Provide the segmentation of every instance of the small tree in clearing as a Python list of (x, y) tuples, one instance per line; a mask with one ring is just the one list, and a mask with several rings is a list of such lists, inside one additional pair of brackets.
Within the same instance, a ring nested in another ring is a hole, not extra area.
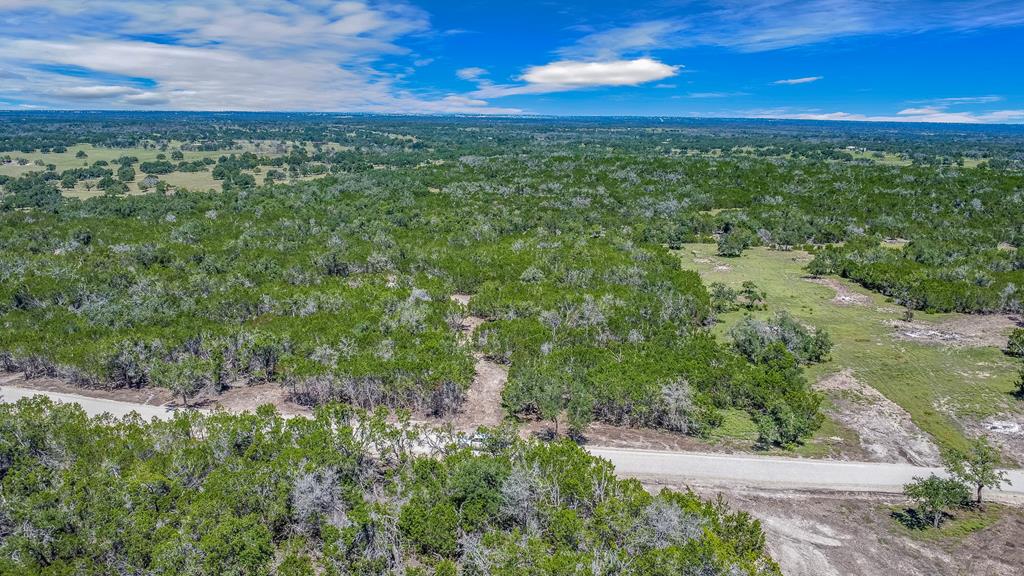
[(976, 496), (976, 503), (980, 505), (982, 501), (982, 492), (983, 488), (1000, 489), (1003, 484), (1010, 484), (1004, 471), (997, 469), (1000, 457), (998, 450), (989, 444), (987, 438), (981, 437), (971, 442), (970, 448), (966, 452), (954, 451), (947, 456), (947, 469), (954, 478), (961, 482), (974, 488)]
[(1009, 355), (1020, 357), (1024, 357), (1024, 328), (1015, 328), (1008, 337), (1008, 341), (1006, 351)]
[(935, 528), (939, 527), (945, 509), (964, 504), (969, 498), (969, 491), (967, 486), (958, 480), (941, 478), (933, 474), (926, 478), (915, 477), (914, 481), (904, 486), (904, 494), (915, 502), (918, 509), (923, 517), (930, 520)]
[(1015, 395), (1019, 398), (1024, 399), (1024, 363), (1018, 369), (1018, 378), (1017, 376)]

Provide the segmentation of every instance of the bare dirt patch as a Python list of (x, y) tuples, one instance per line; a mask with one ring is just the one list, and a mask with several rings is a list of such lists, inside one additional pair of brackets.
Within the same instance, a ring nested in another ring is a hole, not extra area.
[(992, 314), (988, 315), (959, 315), (937, 322), (888, 320), (883, 323), (894, 329), (892, 335), (895, 339), (900, 340), (954, 347), (995, 347), (1001, 349), (1006, 347), (1009, 333), (1013, 328), (1021, 325), (1021, 319), (1016, 316)]
[(807, 277), (803, 280), (816, 284), (828, 287), (834, 290), (836, 294), (832, 301), (834, 304), (844, 306), (870, 306), (874, 303), (869, 295), (856, 292), (849, 286), (840, 280), (833, 278), (827, 278)]
[(457, 294), (451, 294), (450, 298), (452, 301), (457, 303), (463, 306), (468, 306), (469, 303), (472, 296), (468, 294), (455, 293)]
[(502, 422), (504, 415), (504, 410), (501, 403), (503, 391), (508, 378), (508, 372), (506, 367), (476, 354), (475, 376), (461, 409), (452, 422), (457, 429), (474, 429), (479, 426), (497, 426)]
[(833, 419), (858, 434), (861, 446), (870, 461), (887, 462), (903, 462), (918, 465), (938, 465), (941, 459), (939, 450), (929, 437), (914, 424), (909, 413), (873, 388), (857, 380), (849, 368), (821, 379), (814, 387), (827, 394), (832, 403), (829, 414)]
[(1024, 414), (1004, 413), (984, 419), (980, 422), (963, 422), (964, 428), (973, 436), (984, 436), (1001, 449), (1002, 453), (1019, 463), (1024, 463)]
[[(713, 446), (697, 438), (663, 430), (617, 426), (601, 422), (592, 422), (587, 426), (580, 441), (586, 445), (615, 448), (643, 449), (647, 450), (721, 452), (728, 453), (733, 452), (726, 447)], [(522, 426), (523, 435), (544, 435), (550, 431), (551, 422), (534, 421)]]
[(232, 386), (218, 395), (201, 397), (197, 403), (200, 407), (222, 408), (232, 412), (249, 411), (255, 411), (258, 407), (268, 404), (273, 405), (280, 414), (287, 416), (312, 415), (312, 409), (290, 402), (288, 391), (279, 384), (265, 383), (261, 384)]
[[(774, 492), (727, 491), (723, 495), (735, 508), (749, 511), (763, 522), (769, 553), (776, 559), (787, 576), (877, 576), (881, 574), (897, 574), (901, 576), (936, 576), (971, 575), (1004, 576), (1019, 575), (1024, 561), (1024, 547), (1020, 543), (1024, 530), (1024, 511), (1008, 507), (993, 525), (959, 538), (912, 538), (890, 516), (891, 510), (904, 504), (902, 498), (849, 494), (819, 494), (788, 491)], [(715, 497), (718, 490), (697, 488), (696, 492), (706, 497)]]
[(762, 522), (768, 550), (787, 576), (876, 576), (882, 574), (897, 574), (901, 576), (955, 576), (968, 575), (1007, 576), (1020, 574), (1019, 567), (1024, 564), (1024, 548), (1019, 542), (1024, 533), (1024, 510), (1010, 507), (1001, 508), (993, 524), (958, 536), (935, 536), (931, 533), (913, 534), (898, 524), (891, 516), (892, 511), (902, 509), (907, 504), (902, 497), (849, 493), (821, 493), (785, 490), (776, 491), (733, 489), (692, 485), (644, 483), (651, 492), (667, 487), (675, 489), (692, 489), (702, 497), (713, 499), (720, 496), (735, 509), (748, 511)]

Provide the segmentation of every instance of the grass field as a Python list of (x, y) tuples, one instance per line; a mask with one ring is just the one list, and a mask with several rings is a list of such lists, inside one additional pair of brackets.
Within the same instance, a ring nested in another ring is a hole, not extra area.
[[(685, 268), (697, 270), (708, 284), (717, 281), (736, 288), (745, 280), (752, 280), (768, 293), (768, 310), (753, 313), (758, 317), (766, 317), (778, 310), (787, 310), (802, 322), (828, 330), (834, 342), (831, 360), (808, 368), (808, 377), (813, 381), (846, 368), (850, 368), (857, 379), (873, 387), (907, 411), (918, 426), (933, 437), (940, 447), (962, 447), (966, 437), (959, 422), (975, 422), (1000, 414), (1021, 412), (1021, 404), (1010, 396), (1017, 365), (995, 347), (954, 347), (897, 340), (892, 335), (894, 328), (886, 323), (902, 319), (903, 309), (877, 295), (844, 280), (838, 279), (863, 305), (844, 305), (833, 302), (836, 292), (833, 288), (806, 281), (803, 268), (810, 255), (800, 251), (782, 252), (759, 248), (749, 250), (738, 258), (720, 258), (713, 244), (688, 244), (678, 252)], [(955, 320), (969, 322), (975, 319), (962, 315), (918, 313), (914, 317), (915, 323), (928, 325)], [(729, 327), (744, 316), (744, 311), (724, 314), (714, 332), (725, 339)], [(815, 435), (816, 440), (850, 433), (830, 421)], [(823, 443), (812, 441), (801, 450), (813, 455), (822, 451)], [(751, 433), (743, 423), (733, 422), (723, 431), (736, 430), (742, 436)]]
[[(10, 163), (0, 163), (0, 175), (17, 177), (33, 171), (43, 171), (48, 164), (54, 164), (58, 172), (69, 169), (89, 166), (100, 160), (111, 162), (123, 156), (133, 156), (139, 158), (139, 163), (156, 160), (157, 155), (163, 153), (169, 156), (171, 151), (178, 148), (179, 143), (173, 143), (166, 152), (156, 148), (98, 148), (88, 144), (81, 144), (69, 147), (64, 153), (49, 153), (35, 152), (27, 154), (18, 152), (5, 153), (0, 156), (10, 155), (13, 160), (26, 159), (28, 164)], [(248, 151), (267, 156), (277, 156), (292, 144), (276, 141), (256, 141), (241, 144), (238, 149), (227, 151), (183, 151), (184, 161), (192, 161), (207, 157), (216, 159), (223, 155)], [(172, 187), (200, 191), (221, 190), (221, 182), (213, 179), (211, 169), (201, 172), (176, 172), (157, 176)], [(104, 191), (96, 189), (95, 185), (98, 179), (79, 182), (74, 189), (62, 190), (65, 196), (83, 199), (102, 195)], [(129, 184), (129, 194), (142, 194), (139, 184), (147, 175), (139, 170), (139, 164), (135, 164), (136, 176), (134, 181)], [(346, 148), (338, 145), (326, 145), (325, 149), (338, 150)], [(264, 182), (262, 176), (251, 171), (245, 171), (255, 175), (258, 183)], [(87, 158), (75, 158), (79, 150), (87, 153)], [(308, 152), (313, 152), (313, 145), (307, 145)], [(298, 178), (304, 180), (316, 177), (311, 176)], [(116, 166), (111, 166), (116, 172)]]

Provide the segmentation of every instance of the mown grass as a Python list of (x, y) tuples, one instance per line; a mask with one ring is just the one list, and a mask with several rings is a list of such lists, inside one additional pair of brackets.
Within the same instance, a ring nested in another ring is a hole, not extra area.
[[(860, 381), (873, 387), (909, 412), (914, 422), (943, 448), (963, 447), (967, 439), (954, 418), (976, 420), (1002, 413), (1020, 411), (1010, 394), (1016, 372), (1016, 364), (995, 347), (957, 348), (895, 340), (891, 334), (893, 329), (884, 322), (902, 319), (903, 309), (882, 297), (839, 278), (852, 291), (870, 298), (869, 306), (838, 305), (832, 302), (836, 292), (831, 288), (806, 281), (804, 267), (810, 256), (802, 251), (782, 252), (759, 248), (748, 250), (739, 258), (718, 258), (714, 244), (687, 244), (678, 252), (685, 268), (697, 270), (708, 284), (717, 281), (736, 288), (745, 280), (752, 280), (768, 293), (768, 310), (752, 313), (758, 317), (767, 317), (779, 310), (786, 310), (805, 323), (828, 330), (835, 342), (830, 361), (810, 367), (806, 374), (813, 381), (848, 367)], [(828, 439), (850, 433), (834, 423), (828, 423), (803, 450), (810, 455), (827, 449)], [(729, 327), (742, 318), (745, 312), (723, 314), (713, 332), (726, 339)], [(917, 313), (914, 322), (939, 322), (956, 315)]]

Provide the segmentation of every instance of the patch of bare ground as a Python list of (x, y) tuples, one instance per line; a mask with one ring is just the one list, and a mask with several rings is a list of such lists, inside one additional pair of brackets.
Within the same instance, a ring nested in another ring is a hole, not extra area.
[(965, 315), (959, 314), (938, 322), (890, 320), (883, 322), (893, 329), (892, 335), (894, 339), (953, 347), (995, 347), (1001, 349), (1006, 347), (1009, 333), (1013, 328), (1022, 325), (1021, 317), (1013, 315), (993, 314), (983, 315)]
[(476, 361), (474, 381), (466, 394), (466, 398), (459, 412), (454, 418), (452, 422), (456, 429), (462, 430), (467, 429), (471, 430), (481, 426), (495, 427), (502, 423), (504, 415), (504, 410), (502, 406), (502, 394), (509, 374), (506, 367), (487, 359), (479, 354), (475, 354)]
[(891, 516), (891, 511), (906, 504), (902, 498), (843, 493), (825, 494), (789, 491), (770, 492), (733, 490), (722, 493), (719, 489), (694, 487), (701, 496), (713, 498), (719, 493), (736, 509), (748, 511), (760, 520), (765, 531), (768, 550), (787, 576), (869, 576), (888, 575), (911, 576), (1017, 576), (1024, 565), (1024, 509), (1006, 508), (994, 524), (961, 537), (913, 538)]
[(915, 425), (909, 413), (872, 387), (857, 380), (849, 368), (820, 379), (814, 387), (825, 393), (831, 401), (829, 416), (847, 428), (857, 433), (861, 447), (870, 461), (887, 462), (899, 462), (931, 466), (941, 464), (940, 451), (930, 438)]
[(1004, 455), (1010, 457), (1019, 464), (1024, 463), (1024, 414), (1004, 413), (984, 419), (980, 422), (960, 422), (970, 436), (983, 436), (999, 447)]
[[(634, 428), (613, 425), (601, 422), (592, 422), (585, 429), (581, 438), (576, 439), (582, 444), (602, 447), (652, 450), (702, 452), (714, 452), (733, 453), (729, 446), (712, 445), (698, 438), (668, 431), (646, 428)], [(522, 436), (549, 437), (554, 431), (550, 421), (534, 421), (525, 422), (520, 429)], [(560, 433), (564, 433), (567, 429), (567, 419), (563, 418), (559, 420)]]
[(856, 292), (849, 286), (845, 283), (835, 278), (805, 277), (803, 280), (816, 284), (828, 287), (834, 290), (836, 294), (832, 301), (834, 304), (844, 306), (870, 306), (873, 302), (869, 295)]
[(281, 415), (288, 416), (307, 416), (312, 414), (312, 409), (296, 404), (289, 399), (289, 392), (279, 384), (269, 383), (242, 385), (230, 386), (220, 394), (201, 396), (196, 403), (199, 407), (222, 408), (232, 412), (248, 411), (252, 412), (263, 405), (269, 404), (274, 406)]

